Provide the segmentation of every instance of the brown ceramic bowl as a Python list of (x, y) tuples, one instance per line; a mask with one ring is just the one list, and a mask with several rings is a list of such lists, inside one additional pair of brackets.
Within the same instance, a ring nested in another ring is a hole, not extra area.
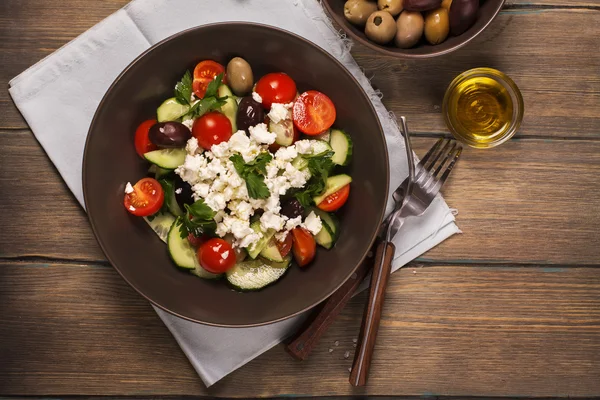
[[(222, 23), (194, 28), (173, 36), (154, 46), (132, 62), (111, 86), (100, 104), (90, 127), (83, 160), (83, 186), (86, 206), (92, 228), (107, 258), (127, 282), (152, 303), (173, 314), (197, 322), (217, 326), (240, 327), (267, 324), (291, 317), (320, 303), (346, 281), (369, 251), (383, 217), (388, 189), (389, 172), (386, 146), (381, 126), (370, 100), (354, 78), (338, 61), (318, 47), (302, 38), (282, 30), (250, 23)], [(336, 126), (347, 129), (354, 141), (354, 157), (348, 172), (353, 176), (351, 195), (340, 216), (342, 226), (340, 238), (331, 251), (319, 249), (315, 261), (306, 268), (292, 267), (280, 281), (260, 291), (243, 293), (233, 291), (225, 282), (204, 280), (178, 270), (169, 258), (167, 248), (141, 218), (130, 215), (123, 206), (123, 192), (126, 181), (135, 182), (146, 174), (148, 164), (138, 157), (134, 149), (133, 137), (136, 126), (143, 120), (154, 117), (156, 109), (164, 99), (172, 96), (174, 85), (186, 71), (203, 59), (213, 59), (225, 63), (234, 56), (241, 56), (250, 63), (256, 77), (275, 71), (286, 71), (296, 82), (300, 91), (314, 89), (325, 92), (335, 103), (337, 111)]]
[(481, 0), (478, 17), (474, 25), (461, 35), (457, 36), (449, 36), (443, 43), (436, 45), (430, 45), (422, 38), (420, 42), (414, 47), (410, 49), (401, 49), (393, 45), (393, 41), (387, 45), (380, 45), (368, 39), (364, 33), (364, 29), (351, 24), (344, 16), (344, 8), (345, 0), (323, 0), (323, 4), (336, 23), (354, 40), (374, 50), (387, 55), (403, 58), (427, 58), (442, 55), (453, 51), (465, 45), (483, 31), (492, 21), (500, 11), (505, 1), (506, 0)]

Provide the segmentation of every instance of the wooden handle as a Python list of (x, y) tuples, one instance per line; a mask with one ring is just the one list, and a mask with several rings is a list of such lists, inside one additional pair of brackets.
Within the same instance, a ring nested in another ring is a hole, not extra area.
[(312, 316), (296, 334), (286, 346), (287, 352), (295, 358), (299, 360), (305, 360), (316, 345), (319, 340), (329, 327), (350, 299), (357, 288), (367, 275), (372, 265), (372, 256), (366, 258), (359, 266), (351, 278), (346, 281), (337, 291), (324, 302), (318, 311), (314, 312)]
[(366, 305), (363, 318), (359, 337), (349, 381), (354, 386), (363, 386), (367, 383), (368, 374), (381, 316), (385, 296), (385, 292), (391, 271), (391, 265), (396, 247), (390, 242), (381, 242), (377, 249), (371, 282), (368, 301)]

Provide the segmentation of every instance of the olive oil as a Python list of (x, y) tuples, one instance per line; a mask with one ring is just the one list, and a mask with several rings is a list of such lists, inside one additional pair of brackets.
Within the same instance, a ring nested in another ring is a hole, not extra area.
[(479, 68), (462, 74), (454, 80), (448, 89), (444, 101), (444, 115), (448, 126), (456, 138), (474, 147), (484, 148), (494, 146), (503, 142), (512, 136), (516, 131), (521, 121), (523, 109), (521, 96), (513, 82), (507, 82), (508, 77), (498, 71), (486, 68)]

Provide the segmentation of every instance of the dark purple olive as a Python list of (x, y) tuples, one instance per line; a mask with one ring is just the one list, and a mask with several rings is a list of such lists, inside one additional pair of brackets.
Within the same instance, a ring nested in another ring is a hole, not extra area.
[(442, 0), (405, 0), (403, 5), (405, 10), (412, 11), (425, 11), (434, 9), (440, 7)]
[(295, 218), (302, 215), (304, 211), (304, 208), (298, 200), (294, 198), (295, 199), (290, 199), (285, 202), (284, 203), (281, 209), (280, 214), (284, 215), (290, 219)]
[(455, 36), (462, 34), (472, 26), (476, 20), (479, 8), (479, 0), (453, 0), (449, 10), (450, 32)]
[(256, 102), (252, 97), (248, 96), (242, 98), (238, 106), (237, 116), (236, 121), (238, 129), (247, 131), (249, 127), (257, 125), (264, 122), (265, 116), (264, 111), (261, 104)]
[(193, 195), (193, 191), (189, 183), (182, 180), (180, 176), (175, 174), (174, 183), (173, 187), (174, 187), (176, 201), (183, 211), (185, 210), (184, 204), (193, 204), (194, 202)]
[(159, 147), (164, 148), (180, 148), (185, 146), (187, 142), (192, 136), (190, 131), (186, 126), (181, 123), (173, 121), (165, 122), (158, 123), (152, 126), (149, 131), (149, 137), (150, 141)]

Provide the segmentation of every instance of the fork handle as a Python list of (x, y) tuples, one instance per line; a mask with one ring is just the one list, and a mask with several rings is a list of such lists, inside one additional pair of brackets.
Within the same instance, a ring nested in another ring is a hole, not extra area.
[(379, 245), (376, 252), (375, 262), (372, 275), (368, 301), (366, 305), (361, 326), (359, 337), (349, 381), (354, 386), (365, 386), (367, 381), (369, 369), (378, 331), (385, 295), (386, 288), (391, 271), (391, 266), (395, 251), (395, 246), (390, 242), (386, 241), (382, 241)]
[(310, 318), (305, 324), (288, 343), (285, 350), (293, 357), (299, 360), (305, 360), (332, 323), (351, 298), (358, 287), (371, 269), (373, 260), (372, 257), (367, 257), (358, 267), (352, 277), (347, 280), (338, 290), (323, 303), (321, 308), (312, 314)]

